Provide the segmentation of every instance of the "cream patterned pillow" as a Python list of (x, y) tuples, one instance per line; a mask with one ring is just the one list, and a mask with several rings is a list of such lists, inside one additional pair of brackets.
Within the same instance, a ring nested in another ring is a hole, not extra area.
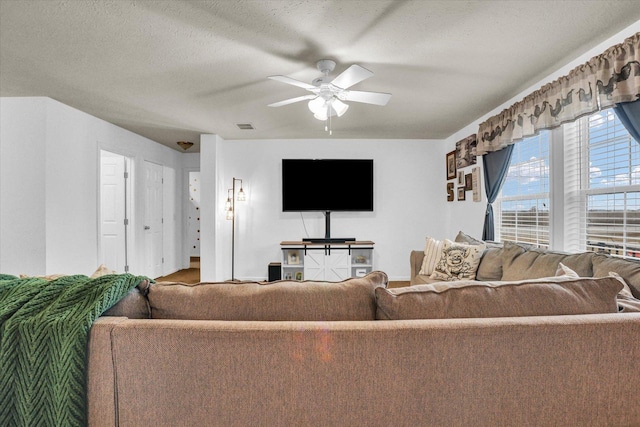
[(431, 237), (427, 237), (426, 242), (424, 253), (425, 254), (421, 268), (419, 272), (420, 275), (431, 275), (433, 272), (436, 264), (439, 260), (441, 256), (443, 244), (443, 241), (437, 240)]
[(431, 279), (451, 281), (460, 280), (471, 280), (475, 279), (477, 269), (486, 246), (484, 245), (473, 245), (458, 243), (445, 239), (443, 245), (441, 257), (437, 263), (433, 272), (430, 276)]
[(572, 278), (578, 278), (579, 276), (576, 272), (562, 263), (560, 262), (558, 265), (555, 276), (557, 277), (560, 276), (566, 276)]

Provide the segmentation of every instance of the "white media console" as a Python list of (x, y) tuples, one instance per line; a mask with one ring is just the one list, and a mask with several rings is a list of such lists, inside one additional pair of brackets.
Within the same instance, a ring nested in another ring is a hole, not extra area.
[(324, 242), (284, 241), (280, 243), (282, 256), (281, 265), (281, 279), (298, 280), (339, 281), (352, 277), (361, 277), (373, 271), (373, 250), (374, 242), (370, 241)]

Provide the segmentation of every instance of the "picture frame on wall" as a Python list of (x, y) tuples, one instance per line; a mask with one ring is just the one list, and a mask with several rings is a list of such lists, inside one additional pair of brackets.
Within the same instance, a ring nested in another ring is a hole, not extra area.
[(460, 170), (458, 170), (457, 175), (457, 184), (460, 185), (465, 185), (465, 176), (464, 171)]
[(454, 150), (446, 154), (446, 162), (447, 176), (447, 180), (454, 179), (456, 178), (456, 151)]
[(460, 169), (464, 168), (468, 166), (475, 165), (477, 161), (477, 136), (478, 135), (474, 134), (456, 143), (456, 168)]
[(454, 183), (452, 182), (448, 182), (447, 185), (447, 201), (450, 202), (454, 201), (455, 197), (454, 188)]
[(465, 187), (458, 187), (458, 201), (464, 201), (466, 197), (466, 192)]
[(472, 191), (473, 201), (476, 202), (480, 202), (481, 200), (480, 177), (480, 167), (476, 167), (472, 169)]
[(471, 173), (465, 175), (465, 183), (464, 181), (465, 186), (465, 190), (468, 191), (473, 190), (472, 175)]

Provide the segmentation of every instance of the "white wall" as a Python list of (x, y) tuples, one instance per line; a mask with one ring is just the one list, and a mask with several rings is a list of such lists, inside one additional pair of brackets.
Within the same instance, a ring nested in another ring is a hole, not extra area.
[[(268, 262), (280, 261), (280, 241), (307, 238), (300, 213), (283, 213), (281, 205), (281, 159), (287, 158), (374, 158), (374, 212), (351, 213), (333, 212), (331, 218), (331, 235), (337, 237), (354, 237), (360, 240), (371, 240), (375, 242), (375, 267), (386, 272), (394, 280), (409, 280), (409, 254), (412, 249), (423, 248), (425, 235), (444, 236), (443, 231), (446, 227), (446, 187), (438, 177), (445, 175), (444, 144), (440, 141), (418, 140), (245, 140), (225, 141), (214, 135), (204, 135), (201, 142), (202, 216), (201, 276), (203, 280), (225, 280), (231, 278), (231, 221), (225, 220), (224, 205), (233, 177), (242, 178), (248, 202), (237, 203), (235, 275), (237, 279), (266, 279)], [(309, 237), (324, 237), (324, 217), (322, 213), (303, 213)], [(345, 182), (346, 185), (357, 187), (357, 182)], [(215, 194), (214, 201), (208, 198)]]
[(5, 100), (0, 97), (0, 273), (11, 273), (30, 272), (34, 274), (45, 274), (46, 244), (45, 233), (46, 227), (45, 206), (46, 202), (45, 183), (46, 170), (44, 157), (46, 136), (46, 104), (43, 98), (11, 102), (11, 109)]
[[(0, 146), (1, 152), (0, 189), (2, 205), (0, 212), (0, 272), (12, 274), (92, 273), (98, 265), (98, 182), (99, 150), (103, 149), (132, 158), (133, 198), (134, 202), (130, 236), (132, 243), (129, 264), (133, 273), (142, 274), (143, 224), (137, 220), (143, 214), (142, 181), (136, 175), (144, 160), (156, 162), (176, 171), (182, 170), (182, 153), (176, 151), (48, 98), (0, 98)], [(165, 257), (170, 259), (167, 271), (181, 269), (182, 245), (174, 242)], [(182, 200), (182, 175), (176, 172), (172, 184), (173, 200)], [(182, 224), (182, 206), (170, 207), (176, 224)], [(173, 226), (169, 237), (175, 241), (177, 235)]]

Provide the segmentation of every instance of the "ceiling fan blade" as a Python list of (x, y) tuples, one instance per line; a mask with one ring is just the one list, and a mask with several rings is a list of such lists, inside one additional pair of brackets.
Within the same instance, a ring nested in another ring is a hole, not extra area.
[(343, 72), (334, 79), (332, 80), (331, 84), (340, 88), (346, 89), (374, 75), (374, 73), (358, 65), (351, 65), (348, 69)]
[(285, 76), (279, 75), (275, 75), (277, 76), (269, 76), (268, 78), (288, 84), (300, 87), (307, 90), (317, 89), (316, 86)]
[(363, 91), (346, 91), (346, 96), (345, 94), (344, 100), (371, 104), (383, 106), (387, 104), (390, 99), (392, 95), (388, 93), (371, 92)]
[(278, 102), (267, 105), (270, 107), (278, 107), (290, 104), (301, 101), (306, 100), (312, 99), (317, 97), (317, 95), (313, 94), (309, 95), (306, 95), (294, 98), (292, 98)]

